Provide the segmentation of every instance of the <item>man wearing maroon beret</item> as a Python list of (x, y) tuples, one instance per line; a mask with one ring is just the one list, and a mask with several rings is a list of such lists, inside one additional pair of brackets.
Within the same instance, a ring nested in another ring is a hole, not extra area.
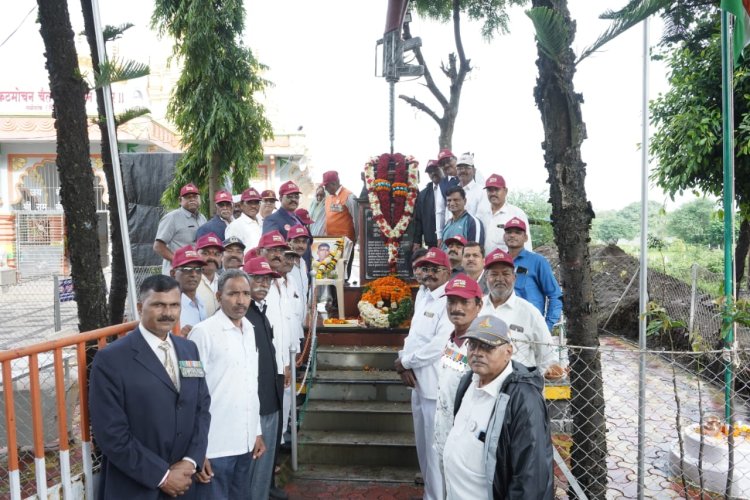
[(179, 202), (181, 207), (164, 215), (160, 221), (153, 246), (154, 251), (163, 258), (162, 274), (169, 275), (175, 250), (181, 247), (195, 243), (197, 230), (200, 226), (206, 223), (206, 219), (199, 211), (201, 201), (198, 188), (191, 182), (181, 188)]
[[(356, 196), (341, 184), (337, 171), (328, 171), (323, 174), (322, 184), (328, 195), (325, 201), (325, 226), (324, 235), (338, 237), (346, 236), (355, 244), (358, 231), (358, 204)], [(351, 271), (353, 260), (350, 256), (347, 266), (347, 280)]]
[(214, 200), (216, 211), (214, 216), (207, 222), (198, 228), (196, 235), (196, 240), (205, 235), (213, 232), (222, 242), (225, 238), (225, 232), (227, 227), (233, 220), (233, 198), (232, 194), (225, 190), (220, 190), (215, 195)]

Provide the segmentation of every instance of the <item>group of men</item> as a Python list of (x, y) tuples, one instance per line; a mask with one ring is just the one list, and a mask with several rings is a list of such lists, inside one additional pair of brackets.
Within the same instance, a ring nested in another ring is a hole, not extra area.
[(432, 181), (419, 194), (416, 212), (417, 229), (412, 256), (413, 272), (420, 286), (409, 333), (394, 365), (404, 384), (411, 388), (415, 439), (426, 499), (459, 498), (553, 498), (552, 449), (547, 412), (543, 397), (544, 375), (564, 373), (550, 330), (561, 320), (562, 294), (548, 260), (532, 251), (527, 218), (522, 210), (505, 202), (508, 190), (503, 177), (494, 173), (484, 181), (484, 191), (479, 185), (472, 155), (466, 153), (457, 158), (448, 150), (441, 151), (437, 161), (429, 161), (426, 171)]
[[(214, 196), (216, 215), (208, 221), (200, 212), (200, 192), (193, 183), (181, 187), (180, 207), (161, 218), (153, 249), (163, 258), (162, 275), (148, 277), (140, 287), (138, 298), (140, 323), (134, 331), (96, 354), (91, 374), (89, 399), (92, 428), (104, 460), (97, 498), (158, 498), (184, 495), (200, 499), (285, 498), (286, 494), (274, 485), (274, 469), (283, 429), (287, 428), (291, 403), (291, 354), (303, 339), (309, 289), (310, 225), (315, 223), (299, 205), (301, 190), (292, 180), (281, 184), (277, 200), (274, 192), (248, 188), (240, 195), (240, 216), (233, 218), (233, 195), (221, 190)], [(351, 205), (350, 192), (341, 186), (336, 172), (326, 172), (322, 185), (326, 192), (323, 234), (354, 238), (356, 215)], [(276, 201), (280, 201), (279, 208), (269, 213)]]

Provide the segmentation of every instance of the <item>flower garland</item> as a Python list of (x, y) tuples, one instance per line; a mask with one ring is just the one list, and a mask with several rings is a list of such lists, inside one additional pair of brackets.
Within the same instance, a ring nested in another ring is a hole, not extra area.
[(336, 279), (336, 266), (343, 253), (344, 242), (342, 237), (336, 241), (333, 249), (332, 249), (327, 257), (321, 261), (316, 261), (316, 279)]
[(392, 276), (371, 281), (365, 288), (358, 304), (359, 311), (366, 325), (381, 328), (397, 327), (405, 323), (411, 317), (413, 306), (411, 289), (405, 282)]
[[(411, 156), (406, 156), (398, 154), (385, 154), (373, 158), (365, 166), (365, 177), (373, 219), (378, 226), (388, 249), (388, 262), (391, 273), (395, 275), (400, 241), (410, 222), (412, 217), (419, 189), (418, 184), (418, 162)], [(394, 177), (392, 183), (388, 178), (388, 172), (390, 164), (394, 165)]]

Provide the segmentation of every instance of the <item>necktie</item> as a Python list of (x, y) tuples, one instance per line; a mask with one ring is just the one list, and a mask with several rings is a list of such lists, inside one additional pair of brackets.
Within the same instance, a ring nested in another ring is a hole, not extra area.
[(171, 358), (171, 351), (169, 343), (164, 340), (158, 347), (164, 351), (165, 355), (164, 366), (166, 370), (168, 375), (176, 388), (177, 388), (177, 377)]

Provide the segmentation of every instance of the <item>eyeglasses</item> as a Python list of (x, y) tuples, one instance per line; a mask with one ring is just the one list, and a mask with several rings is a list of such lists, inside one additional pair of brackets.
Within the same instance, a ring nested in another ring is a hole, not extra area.
[(467, 171), (472, 169), (474, 167), (467, 165), (461, 165), (457, 167), (457, 171)]
[(184, 266), (186, 267), (180, 267), (175, 270), (177, 270), (186, 273), (193, 273), (202, 274), (203, 272), (203, 267), (190, 267)]
[(295, 193), (293, 194), (289, 194), (285, 195), (287, 198), (292, 199), (296, 199), (296, 200), (300, 199), (300, 195), (299, 193)]
[(262, 284), (270, 284), (273, 278), (269, 275), (251, 275), (252, 280), (255, 282)]
[(446, 268), (439, 266), (433, 266), (427, 267), (429, 266), (423, 266), (419, 268), (423, 273), (432, 274), (436, 274)]
[(496, 348), (506, 344), (508, 342), (504, 342), (498, 345), (494, 346), (488, 344), (475, 339), (467, 339), (467, 348), (470, 350), (477, 350), (488, 353), (493, 352)]

